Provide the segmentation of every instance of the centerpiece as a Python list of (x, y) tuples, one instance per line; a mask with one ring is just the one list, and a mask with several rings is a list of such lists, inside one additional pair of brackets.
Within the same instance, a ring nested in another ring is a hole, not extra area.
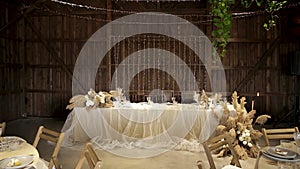
[[(245, 97), (240, 98), (240, 102), (237, 101), (239, 97), (235, 91), (232, 95), (232, 103), (234, 108), (236, 112), (236, 115), (232, 116), (228, 110), (227, 103), (223, 103), (224, 112), (220, 120), (220, 124), (217, 128), (217, 132), (222, 133), (228, 132), (234, 139), (235, 137), (234, 144), (234, 148), (238, 154), (240, 159), (246, 159), (249, 157), (256, 158), (258, 154), (258, 148), (256, 144), (262, 135), (260, 131), (254, 129), (253, 126), (256, 124), (262, 125), (268, 120), (266, 119), (272, 118), (268, 115), (262, 115), (256, 118), (255, 122), (253, 122), (255, 116), (256, 110), (252, 110), (248, 113), (247, 111), (244, 105), (245, 105), (246, 101)], [(227, 155), (230, 151), (226, 145), (215, 151), (218, 157), (222, 157)]]
[(77, 95), (72, 97), (69, 101), (69, 105), (67, 105), (66, 109), (72, 110), (75, 107), (84, 107), (88, 110), (95, 108), (106, 108), (113, 107), (112, 94), (104, 91), (96, 92), (92, 89), (90, 89), (86, 95)]

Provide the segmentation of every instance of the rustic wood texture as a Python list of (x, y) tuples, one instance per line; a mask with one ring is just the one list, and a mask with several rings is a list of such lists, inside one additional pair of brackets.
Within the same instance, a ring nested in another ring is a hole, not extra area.
[[(16, 119), (25, 116), (60, 117), (66, 117), (69, 112), (65, 108), (72, 95), (72, 72), (79, 53), (84, 44), (92, 34), (111, 20), (119, 18), (132, 12), (156, 11), (177, 15), (191, 22), (198, 27), (211, 39), (211, 30), (215, 29), (210, 21), (212, 18), (209, 14), (209, 4), (205, 2), (163, 2), (159, 3), (153, 2), (97, 1), (80, 1), (76, 3), (100, 8), (96, 10), (68, 6), (49, 1), (39, 4), (34, 8), (30, 7), (23, 9), (21, 4), (9, 2), (1, 2), (0, 30), (0, 78), (1, 82), (0, 97), (0, 121)], [(262, 26), (266, 18), (263, 14), (238, 18), (234, 18), (229, 42), (226, 57), (221, 58), (225, 69), (228, 101), (232, 92), (236, 89), (239, 94), (247, 98), (247, 109), (251, 108), (251, 100), (255, 100), (255, 108), (258, 114), (269, 114), (273, 116), (272, 120), (280, 119), (292, 110), (295, 100), (295, 83), (296, 77), (289, 75), (288, 53), (300, 50), (299, 40), (294, 36), (289, 34), (286, 21), (289, 16), (288, 11), (282, 14), (282, 19), (274, 29), (268, 32), (264, 30)], [(96, 91), (110, 89), (110, 80), (119, 63), (134, 52), (151, 47), (164, 49), (176, 54), (190, 67), (196, 78), (200, 90), (204, 89), (209, 92), (211, 88), (207, 71), (215, 71), (218, 78), (218, 72), (214, 70), (207, 70), (191, 50), (179, 41), (162, 35), (137, 35), (123, 40), (111, 49), (98, 69), (97, 77), (95, 81)], [(134, 77), (130, 84), (130, 100), (136, 102), (145, 100), (145, 96), (154, 89), (169, 90), (174, 90), (174, 95), (180, 99), (180, 92), (175, 80), (165, 72), (153, 69), (149, 69), (141, 72)], [(31, 9), (24, 18), (21, 12), (17, 13), (15, 11), (25, 11)], [(123, 12), (101, 10), (106, 8), (117, 10), (122, 10)], [(268, 52), (278, 37), (278, 44)], [(181, 73), (179, 64), (177, 73)], [(260, 96), (255, 96), (258, 91)], [(264, 58), (264, 62), (259, 61)], [(86, 79), (90, 81), (94, 79)]]

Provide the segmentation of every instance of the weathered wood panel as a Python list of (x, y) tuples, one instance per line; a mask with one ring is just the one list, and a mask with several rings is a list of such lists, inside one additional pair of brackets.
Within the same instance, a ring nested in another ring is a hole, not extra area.
[[(52, 2), (47, 2), (32, 13), (28, 14), (27, 19), (37, 30), (36, 32), (22, 20), (18, 21), (9, 29), (0, 33), (0, 78), (1, 82), (0, 103), (0, 121), (19, 118), (24, 114), (30, 116), (64, 117), (69, 113), (65, 108), (72, 93), (72, 83), (70, 74), (66, 70), (73, 71), (75, 62), (82, 47), (89, 37), (111, 19), (116, 19), (130, 13), (129, 11), (155, 11), (175, 14), (190, 21), (198, 27), (209, 37), (213, 28), (208, 11), (209, 6), (204, 2), (169, 2), (160, 4), (153, 2), (138, 2), (112, 1), (111, 8), (122, 10), (109, 13), (106, 11), (66, 6)], [(225, 69), (228, 101), (230, 98), (230, 94), (255, 67), (277, 37), (281, 37), (279, 45), (271, 52), (266, 61), (249, 80), (238, 88), (239, 95), (247, 97), (247, 108), (251, 107), (251, 100), (254, 99), (258, 114), (270, 114), (275, 117), (281, 117), (293, 109), (294, 102), (295, 76), (289, 75), (287, 58), (289, 53), (300, 50), (299, 41), (286, 34), (287, 26), (285, 22), (287, 15), (283, 14), (285, 18), (276, 28), (268, 32), (261, 27), (265, 21), (265, 15), (256, 15), (233, 19), (230, 42), (227, 48), (227, 57), (221, 58)], [(109, 81), (120, 63), (134, 52), (151, 47), (165, 49), (177, 55), (190, 67), (196, 78), (200, 90), (212, 91), (207, 71), (201, 62), (197, 60), (194, 53), (179, 41), (160, 35), (138, 35), (126, 39), (114, 46), (110, 52), (111, 56), (108, 55), (99, 67), (95, 82), (96, 90), (109, 90), (111, 82)], [(174, 90), (176, 96), (180, 97), (178, 85), (170, 75), (158, 70), (149, 69), (141, 72), (132, 79), (130, 90), (132, 101), (144, 101), (146, 95), (152, 90), (158, 88), (162, 90)], [(4, 3), (1, 7), (0, 26), (3, 26), (16, 17), (17, 8)], [(107, 7), (107, 1), (84, 1), (88, 5), (103, 8)], [(175, 73), (182, 74), (181, 64)], [(220, 74), (215, 70), (216, 79)], [(256, 92), (260, 92), (260, 96), (256, 97)], [(94, 79), (85, 79), (89, 82)], [(41, 39), (48, 43), (42, 43)], [(191, 80), (186, 78), (187, 83)]]

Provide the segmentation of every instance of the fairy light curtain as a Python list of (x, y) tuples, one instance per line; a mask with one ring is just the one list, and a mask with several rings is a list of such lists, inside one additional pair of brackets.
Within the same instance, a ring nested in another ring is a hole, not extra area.
[[(184, 66), (174, 62), (174, 69), (171, 74), (166, 73), (158, 69), (163, 64), (158, 62), (150, 69), (146, 69), (147, 65), (143, 65), (143, 71), (139, 72), (133, 79), (129, 79), (128, 74), (124, 73), (123, 77), (126, 79), (131, 80), (130, 88), (127, 92), (133, 99), (133, 101), (144, 101), (145, 97), (144, 96), (154, 89), (169, 90), (173, 90), (175, 94), (178, 89), (177, 84), (170, 74), (181, 76), (184, 80), (187, 83), (198, 86), (198, 90), (204, 89), (210, 92), (210, 78), (207, 73), (211, 70), (206, 70), (202, 63), (195, 56), (194, 52), (185, 45), (180, 42), (183, 41), (187, 41), (194, 44), (198, 50), (204, 50), (200, 52), (205, 52), (205, 45), (201, 45), (202, 37), (198, 37), (178, 36), (176, 40), (170, 37), (161, 35), (145, 34), (137, 35), (130, 37), (123, 37), (117, 34), (112, 34), (107, 37), (113, 42), (116, 41), (121, 41), (116, 43), (110, 51), (110, 56), (105, 58), (101, 65), (97, 65), (100, 69), (97, 77), (101, 83), (96, 86), (92, 78), (84, 77), (86, 81), (90, 81), (86, 89), (87, 91), (91, 87), (100, 90), (110, 90), (110, 80), (119, 64), (131, 54), (138, 51), (148, 48), (156, 48), (163, 49), (175, 54), (187, 64), (193, 73), (196, 79), (196, 83), (191, 83), (192, 79), (187, 78), (182, 74), (181, 67)], [(50, 0), (54, 3), (57, 3), (61, 5), (65, 5), (86, 10), (105, 11), (115, 14), (128, 15), (137, 13), (137, 11), (132, 11), (109, 9), (82, 4), (74, 3), (58, 0)], [(178, 17), (185, 18), (190, 22), (196, 25), (201, 29), (207, 24), (211, 23), (210, 17), (205, 13), (203, 14), (196, 14), (178, 15)], [(109, 23), (110, 21), (100, 18), (93, 18), (89, 16), (81, 16), (68, 13), (68, 15), (60, 11), (54, 11), (50, 9), (40, 9), (52, 13), (82, 19), (92, 20), (98, 22)], [(253, 12), (233, 13), (233, 18), (236, 19), (245, 17), (249, 17), (257, 15), (262, 15), (263, 11), (255, 11)], [(169, 31), (178, 30), (183, 23), (171, 23), (165, 22), (166, 29), (170, 29), (166, 26), (171, 24), (173, 29)], [(121, 22), (119, 26), (128, 25), (133, 26), (140, 24), (146, 24), (143, 22), (136, 23), (132, 22)], [(163, 63), (166, 66), (175, 61), (170, 60)], [(290, 5), (284, 8), (288, 8), (299, 5), (299, 3)], [(153, 56), (153, 60), (157, 59), (157, 56)], [(216, 75), (213, 79), (217, 79), (219, 77)], [(111, 71), (106, 71), (109, 66)], [(108, 43), (106, 42), (94, 42), (97, 43)], [(169, 14), (160, 14), (164, 16)], [(157, 22), (161, 22), (158, 18)]]

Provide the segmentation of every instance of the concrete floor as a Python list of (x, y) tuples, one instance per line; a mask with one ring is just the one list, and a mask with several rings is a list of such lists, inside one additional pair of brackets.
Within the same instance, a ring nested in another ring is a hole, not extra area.
[[(202, 161), (204, 169), (208, 169), (209, 167), (206, 156), (204, 152), (197, 153), (185, 151), (169, 151), (160, 155), (153, 157), (149, 158), (137, 159), (133, 159), (117, 156), (113, 154), (97, 148), (97, 153), (104, 162), (103, 169), (198, 169), (197, 165), (197, 161), (200, 160)], [(29, 143), (33, 143), (38, 128), (42, 125), (48, 128), (53, 130), (60, 131), (65, 121), (61, 119), (43, 118), (31, 118), (26, 118), (8, 122), (5, 135), (10, 135), (19, 136), (25, 139)], [(64, 169), (73, 169), (80, 156), (82, 150), (84, 146), (84, 143), (70, 147), (62, 147), (59, 154), (58, 158)], [(46, 159), (50, 159), (50, 156), (53, 150), (53, 145), (46, 142), (43, 142), (37, 146), (40, 154), (40, 157)], [(240, 161), (243, 167), (247, 169), (250, 168), (252, 169), (256, 159), (251, 159), (247, 161)], [(222, 159), (216, 159), (217, 166), (220, 165), (229, 164), (229, 160), (225, 161), (223, 157)], [(88, 168), (85, 163), (83, 169)]]
[[(183, 151), (171, 151), (167, 152), (155, 157), (140, 159), (133, 159), (121, 157), (105, 151), (98, 149), (97, 154), (103, 159), (104, 163), (103, 168), (106, 169), (172, 169), (184, 169), (182, 168), (196, 169), (198, 168), (196, 162), (202, 157), (206, 158), (204, 152), (200, 154), (191, 152)], [(5, 135), (10, 136), (10, 135), (19, 136), (26, 140), (29, 143), (33, 143), (37, 129), (42, 125), (48, 128), (53, 130), (60, 131), (64, 123), (64, 120), (48, 118), (34, 118), (30, 117), (30, 118), (19, 119), (14, 121), (8, 122), (6, 130)], [(85, 144), (80, 144), (70, 147), (62, 147), (59, 154), (58, 158), (64, 169), (73, 169), (80, 156), (82, 150)], [(53, 145), (46, 142), (41, 142), (38, 146), (40, 157), (46, 159), (50, 159), (51, 153), (53, 150)], [(84, 168), (87, 168), (86, 163)]]

